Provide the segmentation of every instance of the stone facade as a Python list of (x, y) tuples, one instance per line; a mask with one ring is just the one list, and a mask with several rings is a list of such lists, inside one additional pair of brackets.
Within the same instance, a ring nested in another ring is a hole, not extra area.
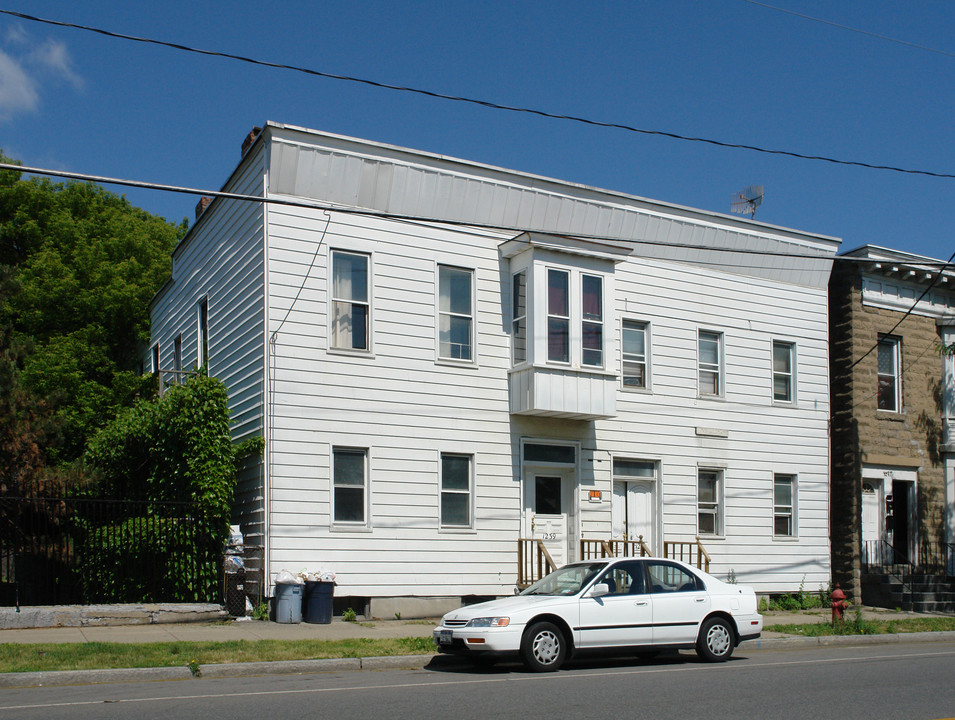
[[(883, 466), (918, 472), (915, 493), (917, 512), (916, 536), (920, 542), (945, 542), (945, 474), (942, 453), (942, 387), (943, 367), (939, 351), (940, 341), (936, 318), (862, 303), (864, 277), (873, 271), (872, 266), (853, 262), (836, 263), (830, 282), (831, 446), (832, 450), (830, 522), (833, 582), (838, 582), (849, 597), (861, 602), (863, 466)], [(881, 335), (890, 334), (901, 341), (902, 404), (900, 413), (878, 410), (878, 342)]]

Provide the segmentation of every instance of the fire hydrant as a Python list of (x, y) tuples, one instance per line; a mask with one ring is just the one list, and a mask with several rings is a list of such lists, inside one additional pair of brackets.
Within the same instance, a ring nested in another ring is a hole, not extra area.
[(832, 622), (842, 621), (844, 611), (848, 608), (848, 604), (845, 593), (840, 588), (838, 582), (830, 596), (832, 616)]

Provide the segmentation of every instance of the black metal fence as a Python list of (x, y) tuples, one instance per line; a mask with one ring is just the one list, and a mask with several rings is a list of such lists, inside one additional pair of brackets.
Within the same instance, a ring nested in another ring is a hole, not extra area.
[(884, 540), (864, 541), (862, 549), (862, 561), (864, 569), (897, 569), (913, 574), (919, 573), (955, 576), (955, 543), (934, 542), (926, 540), (919, 541), (915, 557), (910, 557), (911, 553), (894, 547)]
[(78, 498), (31, 498), (0, 496), (0, 605), (38, 605), (143, 602), (222, 602), (222, 545), (211, 522), (203, 517), (196, 503), (106, 500)]

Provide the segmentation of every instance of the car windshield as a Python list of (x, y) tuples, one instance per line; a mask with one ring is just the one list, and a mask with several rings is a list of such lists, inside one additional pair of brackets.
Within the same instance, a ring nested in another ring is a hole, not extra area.
[(555, 571), (546, 576), (523, 591), (521, 595), (574, 595), (590, 582), (596, 574), (606, 567), (606, 563), (584, 563), (569, 565)]

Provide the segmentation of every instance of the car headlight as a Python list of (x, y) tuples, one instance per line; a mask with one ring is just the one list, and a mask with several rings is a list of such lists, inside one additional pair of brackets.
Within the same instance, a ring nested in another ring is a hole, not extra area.
[(505, 627), (509, 625), (509, 617), (479, 617), (471, 620), (467, 623), (467, 627)]

